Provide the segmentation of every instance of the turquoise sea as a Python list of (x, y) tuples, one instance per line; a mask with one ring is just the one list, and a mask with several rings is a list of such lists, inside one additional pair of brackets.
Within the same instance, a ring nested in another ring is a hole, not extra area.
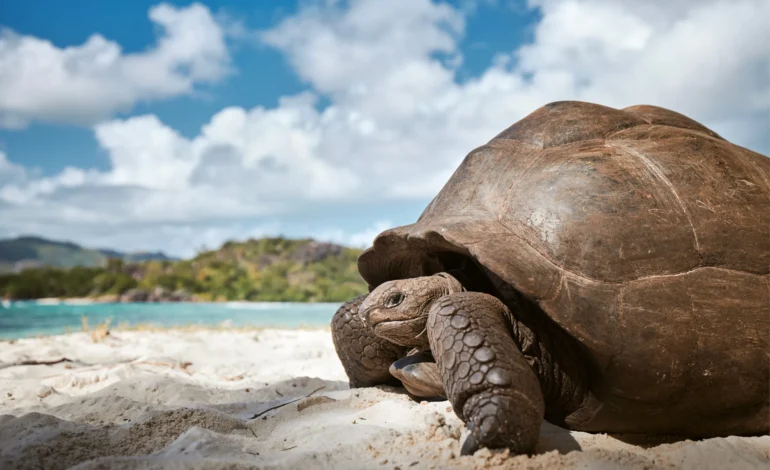
[(95, 303), (87, 304), (75, 302), (54, 303), (29, 301), (8, 302), (4, 300), (0, 305), (0, 339), (10, 339), (42, 335), (60, 334), (68, 331), (81, 331), (81, 318), (84, 314), (92, 328), (109, 318), (113, 326), (123, 323), (133, 324), (149, 323), (161, 326), (183, 326), (192, 324), (273, 327), (329, 326), (332, 317), (340, 303), (284, 303), (262, 302), (194, 303)]

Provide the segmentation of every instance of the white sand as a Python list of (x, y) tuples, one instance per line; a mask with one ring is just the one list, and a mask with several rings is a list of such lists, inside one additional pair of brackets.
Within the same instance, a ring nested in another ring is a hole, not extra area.
[[(770, 468), (770, 437), (712, 439), (698, 442), (687, 441), (651, 446), (630, 445), (610, 436), (567, 431), (544, 423), (538, 454), (531, 458), (484, 450), (471, 457), (459, 457), (459, 438), (464, 428), (447, 402), (415, 403), (402, 390), (388, 387), (348, 390), (345, 374), (337, 358), (328, 331), (270, 330), (250, 332), (197, 331), (143, 332), (115, 332), (96, 344), (86, 333), (0, 343), (0, 468), (120, 468), (194, 468), (198, 469), (279, 468), (381, 469), (464, 468), (716, 468)], [(8, 365), (29, 361), (57, 361), (65, 358), (71, 361), (48, 365)], [(298, 398), (285, 406), (269, 409)]]

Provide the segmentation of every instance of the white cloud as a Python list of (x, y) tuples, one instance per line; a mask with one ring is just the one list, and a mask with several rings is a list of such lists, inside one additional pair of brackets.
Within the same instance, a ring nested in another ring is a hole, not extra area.
[(98, 143), (108, 154), (112, 169), (108, 174), (104, 175), (105, 182), (115, 185), (133, 185), (161, 190), (172, 190), (182, 188), (189, 177), (195, 162), (191, 143), (172, 129), (166, 126), (154, 115), (144, 115), (121, 121), (108, 121), (95, 126), (95, 133)]
[[(384, 104), (388, 111), (413, 113), (420, 106), (413, 93), (452, 83), (452, 73), (430, 57), (434, 53), (456, 54), (457, 50), (457, 38), (464, 28), (464, 20), (461, 13), (444, 4), (433, 4), (427, 0), (394, 0), (386, 5), (375, 1), (353, 1), (348, 9), (332, 5), (324, 8), (306, 7), (295, 16), (286, 19), (275, 28), (262, 34), (264, 42), (284, 51), (300, 77), (311, 83), (316, 90), (334, 97), (336, 101), (362, 101), (366, 104), (375, 104), (378, 111)], [(375, 103), (361, 98), (383, 91), (391, 93), (386, 101), (381, 96)]]
[(534, 74), (533, 83), (537, 84), (540, 77), (555, 73), (565, 74), (571, 83), (572, 95), (614, 106), (624, 106), (637, 102), (667, 106), (717, 128), (724, 119), (746, 118), (749, 126), (759, 134), (767, 124), (747, 119), (752, 112), (770, 109), (770, 49), (767, 45), (770, 41), (766, 20), (770, 15), (770, 3), (761, 0), (668, 2), (608, 2), (604, 0), (541, 1), (544, 17), (537, 29), (535, 44), (519, 49), (520, 70)]
[[(759, 0), (733, 0), (654, 2), (591, 0), (536, 1), (543, 17), (535, 29), (535, 41), (514, 51), (503, 51), (481, 76), (460, 84), (455, 77), (464, 20), (461, 11), (425, 0), (360, 0), (343, 9), (335, 3), (307, 6), (260, 37), (284, 53), (300, 77), (308, 83), (309, 92), (281, 99), (277, 108), (226, 108), (214, 115), (195, 138), (186, 138), (151, 115), (100, 123), (95, 128), (96, 139), (110, 157), (111, 170), (102, 172), (71, 169), (49, 178), (26, 178), (0, 187), (0, 212), (15, 223), (53, 227), (59, 224), (104, 225), (127, 231), (167, 226), (187, 227), (196, 225), (238, 227), (237, 220), (313, 213), (319, 204), (337, 204), (341, 211), (356, 210), (373, 222), (378, 215), (367, 213), (367, 205), (426, 202), (438, 191), (466, 153), (543, 104), (554, 100), (581, 99), (618, 107), (644, 103), (669, 107), (699, 120), (727, 138), (765, 153), (770, 149), (770, 55), (764, 19), (770, 16), (770, 3)], [(359, 234), (332, 230), (321, 233), (328, 239), (364, 245), (382, 224)], [(322, 111), (315, 105), (319, 94), (330, 101)], [(159, 228), (158, 245), (170, 244)]]
[[(117, 239), (113, 230), (106, 230), (99, 232), (91, 233), (85, 240), (75, 232), (73, 236), (78, 236), (78, 240), (90, 247), (112, 247), (116, 246), (127, 251), (156, 251), (162, 247), (167, 253), (182, 257), (193, 257), (198, 251), (216, 249), (227, 241), (278, 235), (280, 226), (278, 222), (272, 221), (263, 223), (247, 223), (241, 222), (231, 223), (185, 224), (171, 224), (149, 225), (133, 228), (130, 233), (121, 233)], [(161, 246), (159, 240), (164, 241)]]
[(163, 31), (154, 46), (144, 52), (125, 54), (119, 45), (98, 34), (91, 35), (83, 45), (60, 48), (46, 40), (31, 36), (20, 35), (8, 29), (0, 30), (0, 127), (22, 128), (31, 120), (38, 120), (82, 124), (91, 124), (110, 115), (116, 111), (127, 111), (138, 101), (168, 98), (193, 92), (196, 84), (216, 82), (229, 72), (229, 57), (223, 32), (206, 7), (196, 3), (184, 9), (161, 4), (150, 9), (148, 18)]
[(22, 166), (14, 164), (8, 160), (6, 153), (0, 150), (0, 188), (9, 183), (22, 182), (26, 180), (26, 170)]
[(360, 231), (349, 232), (336, 228), (322, 230), (313, 236), (320, 241), (326, 241), (352, 247), (365, 248), (370, 246), (378, 234), (394, 226), (392, 222), (388, 220), (380, 220)]

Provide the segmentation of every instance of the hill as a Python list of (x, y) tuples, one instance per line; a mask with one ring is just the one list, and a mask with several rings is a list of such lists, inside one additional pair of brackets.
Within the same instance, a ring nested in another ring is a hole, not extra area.
[(27, 268), (40, 267), (46, 266), (60, 268), (71, 268), (76, 266), (91, 267), (102, 267), (107, 265), (108, 259), (115, 258), (127, 261), (145, 261), (154, 259), (165, 260), (172, 260), (163, 253), (123, 253), (113, 250), (102, 250), (85, 248), (70, 242), (55, 241), (33, 236), (24, 236), (16, 238), (0, 240), (0, 273), (17, 272)]
[(188, 260), (125, 261), (121, 259), (109, 259), (104, 266), (91, 267), (79, 266), (70, 268), (38, 267), (0, 276), (0, 296), (11, 299), (27, 299), (47, 297), (107, 297), (111, 300), (130, 301), (173, 301), (180, 300), (225, 301), (241, 300), (254, 301), (344, 301), (368, 291), (366, 285), (357, 272), (357, 259), (362, 250), (306, 239), (290, 239), (275, 237), (226, 243), (216, 250), (203, 252)]
[(180, 258), (171, 257), (162, 252), (136, 252), (124, 253), (108, 249), (99, 249), (98, 252), (109, 258), (121, 259), (128, 262), (137, 262), (154, 260), (171, 261), (175, 261)]

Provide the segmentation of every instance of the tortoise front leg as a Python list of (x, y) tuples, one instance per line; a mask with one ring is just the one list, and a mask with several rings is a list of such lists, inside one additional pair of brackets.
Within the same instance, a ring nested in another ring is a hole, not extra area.
[(405, 356), (408, 348), (397, 345), (375, 335), (371, 328), (367, 325), (359, 315), (359, 307), (367, 295), (362, 295), (342, 305), (335, 314), (331, 322), (333, 342), (338, 355), (349, 379), (351, 388), (372, 386), (382, 384), (391, 384), (398, 385), (399, 381), (389, 373), (389, 368), (392, 363)]
[(536, 446), (544, 413), (544, 401), (538, 379), (511, 336), (511, 313), (499, 300), (490, 295), (473, 292), (462, 292), (448, 295), (437, 300), (429, 310), (427, 333), (431, 349), (436, 359), (446, 393), (456, 413), (465, 423), (470, 432), (461, 450), (462, 455), (470, 455), (481, 447), (496, 448), (507, 448), (516, 453), (530, 453)]

